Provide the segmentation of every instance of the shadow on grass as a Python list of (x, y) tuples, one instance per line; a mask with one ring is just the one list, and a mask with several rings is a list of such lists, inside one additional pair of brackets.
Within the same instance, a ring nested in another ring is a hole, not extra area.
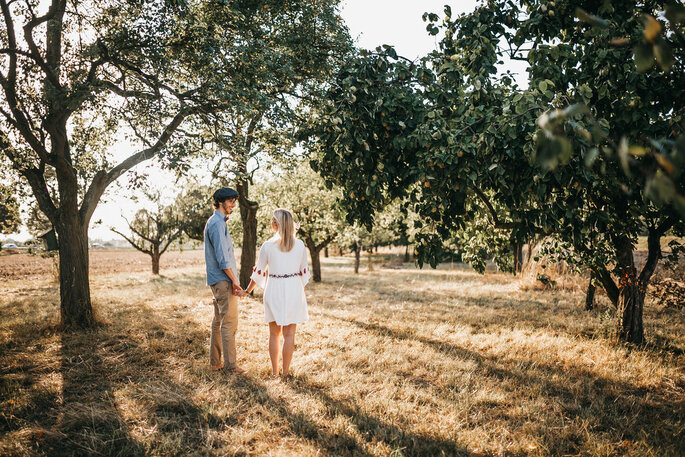
[[(597, 424), (592, 433), (607, 434), (614, 443), (629, 440), (639, 441), (643, 440), (662, 455), (685, 455), (685, 441), (678, 437), (685, 419), (685, 401), (665, 397), (657, 392), (606, 379), (590, 371), (577, 367), (567, 371), (551, 364), (536, 364), (520, 369), (513, 370), (506, 368), (495, 356), (488, 356), (452, 343), (433, 340), (409, 331), (393, 329), (376, 323), (368, 323), (323, 313), (328, 318), (345, 322), (370, 332), (399, 341), (414, 341), (419, 342), (448, 357), (471, 361), (475, 363), (481, 376), (495, 378), (510, 390), (530, 391), (531, 395), (552, 397), (563, 407), (566, 418), (591, 419)], [(580, 443), (572, 443), (552, 435), (547, 436), (549, 447), (557, 452), (578, 452)], [(576, 382), (582, 380), (580, 391), (568, 387), (569, 380)], [(678, 385), (678, 390), (682, 392), (684, 385)]]
[[(246, 447), (225, 441), (227, 428), (241, 429), (245, 423), (234, 408), (228, 413), (212, 413), (215, 405), (193, 402), (195, 385), (183, 385), (172, 372), (174, 367), (165, 359), (169, 351), (181, 351), (183, 360), (197, 356), (207, 358), (205, 345), (209, 328), (196, 323), (183, 325), (146, 305), (116, 311), (109, 317), (114, 323), (91, 330), (50, 334), (56, 348), (42, 360), (50, 360), (50, 366), (16, 364), (2, 375), (14, 374), (13, 382), (2, 382), (3, 394), (16, 394), (19, 389), (30, 394), (24, 398), (26, 407), (13, 409), (11, 416), (3, 414), (0, 429), (3, 433), (18, 432), (23, 446), (7, 454), (136, 456), (150, 454), (173, 455), (231, 453), (250, 453)], [(249, 402), (249, 410), (260, 404), (274, 416), (259, 418), (272, 422), (276, 431), (285, 423), (286, 434), (311, 443), (322, 456), (370, 456), (365, 443), (383, 442), (395, 449), (416, 449), (418, 453), (443, 452), (447, 455), (466, 455), (455, 443), (416, 434), (363, 412), (350, 400), (336, 401), (325, 392), (301, 380), (292, 381), (296, 394), (315, 396), (323, 402), (332, 415), (344, 414), (357, 426), (363, 438), (351, 432), (317, 423), (307, 412), (294, 411), (286, 400), (273, 396), (261, 381), (252, 377), (228, 376), (208, 372), (200, 374), (204, 385), (225, 392), (228, 398), (221, 401)], [(45, 332), (36, 332), (37, 323), (16, 325), (12, 330), (16, 338), (10, 346), (25, 363), (41, 351)], [(41, 382), (51, 376), (61, 379), (49, 393), (41, 389)], [(36, 432), (27, 437), (28, 429)]]
[(295, 391), (303, 395), (313, 395), (323, 403), (332, 415), (344, 415), (353, 423), (361, 433), (366, 441), (370, 443), (377, 441), (385, 442), (391, 448), (412, 455), (431, 455), (464, 456), (469, 455), (467, 449), (450, 440), (437, 438), (411, 432), (408, 428), (399, 426), (371, 415), (363, 413), (355, 402), (349, 398), (337, 399), (332, 397), (320, 386), (310, 383), (304, 377), (297, 377), (289, 384)]
[(107, 328), (97, 330), (64, 332), (61, 337), (62, 343), (60, 369), (62, 376), (62, 394), (58, 405), (54, 434), (50, 434), (44, 445), (50, 455), (94, 454), (125, 455), (144, 455), (144, 447), (129, 432), (129, 428), (119, 411), (114, 393), (114, 386), (110, 378), (117, 368), (104, 360), (98, 345), (102, 337), (109, 337)]
[[(12, 367), (2, 370), (2, 394), (15, 397), (21, 391), (23, 405), (1, 415), (0, 428), (3, 434), (15, 432), (21, 441), (10, 447), (6, 441), (0, 444), (0, 453), (23, 455), (89, 455), (134, 456), (145, 455), (161, 443), (163, 454), (184, 455), (207, 445), (202, 429), (219, 428), (228, 423), (238, 424), (237, 418), (218, 418), (191, 401), (192, 392), (172, 379), (167, 367), (157, 358), (144, 354), (139, 336), (113, 324), (89, 330), (74, 330), (58, 333), (35, 322), (14, 325), (11, 330), (13, 337), (7, 344), (13, 349), (13, 354), (3, 353), (13, 360)], [(134, 395), (144, 399), (139, 411), (127, 411), (143, 418), (158, 439), (144, 441), (132, 434), (132, 428), (145, 425), (125, 418), (117, 391), (131, 387), (135, 386)], [(158, 324), (162, 317), (153, 313), (142, 314), (148, 310), (140, 310), (139, 320), (135, 324), (152, 330), (146, 334), (151, 337), (174, 331)], [(60, 348), (48, 357), (40, 353), (46, 333)], [(57, 379), (50, 390), (45, 386), (48, 379)], [(193, 334), (184, 331), (179, 340)], [(30, 363), (34, 355), (37, 363)], [(119, 320), (118, 326), (127, 324)], [(164, 443), (176, 443), (171, 447)]]
[(284, 421), (291, 434), (311, 442), (317, 447), (318, 451), (324, 455), (337, 456), (372, 456), (353, 435), (344, 431), (337, 432), (329, 430), (315, 423), (309, 415), (301, 412), (293, 413), (285, 400), (273, 397), (262, 383), (250, 377), (243, 376), (232, 378), (229, 385), (231, 390), (237, 398), (250, 398), (271, 412), (277, 414), (279, 421)]

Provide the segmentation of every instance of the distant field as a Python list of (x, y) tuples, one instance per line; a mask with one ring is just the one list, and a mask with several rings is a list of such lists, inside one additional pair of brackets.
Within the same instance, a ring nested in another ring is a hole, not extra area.
[(307, 287), (311, 319), (298, 330), (292, 380), (282, 382), (268, 379), (267, 328), (263, 321), (261, 294), (242, 302), (238, 353), (240, 363), (251, 372), (246, 378), (209, 371), (208, 340), (212, 309), (204, 277), (201, 251), (172, 252), (162, 258), (162, 278), (149, 274), (149, 258), (133, 251), (91, 251), (92, 294), (96, 312), (105, 325), (93, 331), (64, 333), (54, 331), (58, 318), (58, 289), (49, 259), (25, 258), (22, 253), (0, 261), (0, 455), (162, 455), (387, 456), (391, 455), (552, 456), (680, 456), (685, 455), (685, 311), (646, 305), (645, 318), (648, 346), (637, 350), (614, 344), (607, 337), (614, 321), (604, 296), (594, 312), (583, 311), (583, 292), (521, 291), (517, 278), (491, 271), (482, 276), (461, 265), (441, 265), (438, 270), (419, 270), (387, 254), (375, 257), (372, 271), (364, 259), (360, 275), (353, 275), (351, 257), (323, 258), (323, 282)]
[[(149, 256), (133, 249), (90, 249), (90, 272), (95, 275), (115, 271), (144, 272), (151, 271), (151, 261)], [(53, 275), (55, 259), (38, 255), (32, 255), (23, 252), (5, 256), (0, 256), (0, 279), (27, 279)], [(195, 265), (204, 265), (204, 250), (196, 249), (197, 250), (169, 251), (161, 257), (160, 267), (162, 275), (166, 268), (172, 269)]]

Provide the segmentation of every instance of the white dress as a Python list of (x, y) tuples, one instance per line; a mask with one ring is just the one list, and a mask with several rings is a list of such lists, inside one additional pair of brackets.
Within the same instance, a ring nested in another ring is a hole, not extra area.
[(306, 322), (309, 318), (304, 287), (309, 282), (310, 274), (307, 262), (307, 253), (304, 243), (296, 238), (293, 248), (288, 252), (282, 252), (279, 248), (279, 237), (274, 237), (262, 244), (251, 278), (258, 285), (264, 289), (264, 296), (265, 322), (269, 323), (275, 321), (277, 325), (281, 326)]

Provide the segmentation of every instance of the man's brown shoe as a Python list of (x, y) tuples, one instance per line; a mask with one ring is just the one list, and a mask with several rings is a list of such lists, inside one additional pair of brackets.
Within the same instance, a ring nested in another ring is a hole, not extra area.
[(224, 368), (224, 364), (223, 363), (219, 365), (212, 365), (211, 369), (214, 371), (218, 371)]
[(228, 372), (236, 374), (244, 374), (248, 371), (236, 365), (235, 366), (228, 368), (227, 369)]

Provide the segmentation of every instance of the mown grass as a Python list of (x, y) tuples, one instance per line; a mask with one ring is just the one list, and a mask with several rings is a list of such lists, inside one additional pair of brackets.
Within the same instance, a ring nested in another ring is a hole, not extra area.
[(650, 345), (637, 349), (614, 344), (607, 337), (613, 323), (604, 300), (594, 312), (583, 311), (583, 294), (553, 291), (522, 291), (516, 278), (491, 272), (481, 276), (461, 266), (431, 270), (378, 268), (353, 275), (351, 258), (324, 258), (323, 283), (308, 286), (311, 320), (298, 330), (292, 380), (281, 382), (268, 379), (267, 328), (263, 322), (260, 294), (241, 303), (238, 362), (251, 372), (245, 377), (209, 371), (208, 340), (212, 309), (201, 266), (167, 270), (163, 277), (117, 272), (93, 277), (93, 298), (103, 325), (93, 331), (64, 333), (56, 332), (58, 292), (56, 284), (13, 280), (0, 285), (0, 356), (2, 363), (0, 391), (0, 454), (5, 455), (449, 455), (685, 455), (685, 345), (683, 311), (646, 306), (646, 325)]

